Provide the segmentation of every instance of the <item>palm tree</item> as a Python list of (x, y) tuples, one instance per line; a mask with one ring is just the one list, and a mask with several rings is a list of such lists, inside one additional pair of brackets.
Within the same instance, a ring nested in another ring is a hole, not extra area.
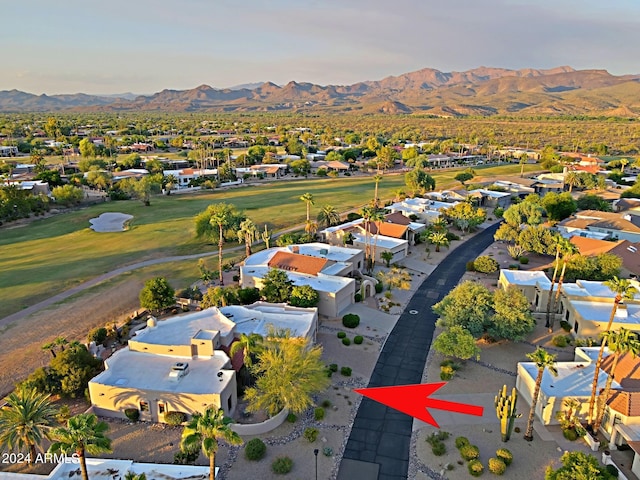
[[(563, 252), (571, 250), (571, 248), (567, 243), (567, 242), (572, 245), (568, 240), (561, 237), (557, 237), (556, 242), (556, 253), (554, 263), (554, 269), (551, 286), (549, 292), (546, 314), (546, 320), (545, 327), (552, 328), (552, 323), (550, 320), (550, 316), (552, 308), (555, 307), (557, 300), (553, 301), (553, 294), (557, 276), (560, 265), (560, 257)], [(558, 288), (558, 292), (560, 292), (560, 288), (564, 279), (564, 273), (566, 269), (566, 262), (563, 262), (563, 268), (561, 280), (562, 280)]]
[[(567, 239), (561, 238), (558, 242), (562, 256), (562, 267), (559, 279), (558, 280), (558, 286), (553, 303), (551, 307), (555, 308), (559, 301), (562, 287), (564, 280), (566, 269), (570, 259), (578, 252), (578, 248)], [(550, 332), (553, 331), (554, 318), (549, 317), (548, 327)]]
[(59, 346), (61, 351), (63, 351), (65, 350), (65, 346), (69, 344), (69, 341), (64, 337), (59, 336), (54, 340), (54, 344), (57, 346)]
[(230, 356), (234, 357), (238, 351), (243, 351), (243, 363), (249, 369), (253, 363), (252, 357), (254, 356), (262, 350), (263, 337), (261, 335), (253, 333), (247, 335), (243, 333), (238, 340), (231, 345), (230, 352)]
[(211, 216), (210, 223), (213, 225), (217, 225), (219, 230), (218, 235), (218, 253), (219, 275), (220, 285), (224, 285), (223, 274), (223, 269), (222, 265), (223, 257), (224, 230), (230, 223), (232, 215), (232, 210), (231, 206), (225, 203), (220, 203), (215, 205)]
[(379, 174), (376, 174), (373, 178), (375, 185), (374, 197), (373, 206), (377, 208), (379, 203), (378, 192), (378, 186), (383, 177)]
[(56, 358), (55, 346), (54, 342), (49, 342), (47, 343), (42, 345), (41, 348), (44, 351), (49, 351), (53, 358)]
[(442, 232), (446, 233), (448, 225), (446, 220), (445, 219), (440, 217), (435, 220), (431, 223), (432, 230), (436, 232)]
[(371, 267), (373, 268), (375, 261), (376, 257), (378, 240), (380, 232), (380, 227), (381, 223), (384, 219), (384, 214), (382, 210), (375, 208), (374, 209), (369, 220), (375, 222), (376, 228), (375, 241), (372, 253), (372, 258)]
[(308, 193), (303, 194), (299, 199), (304, 202), (306, 203), (306, 219), (307, 225), (310, 221), (310, 207), (315, 204), (314, 199), (312, 194), (307, 192)]
[[(615, 295), (612, 310), (604, 333), (609, 332), (619, 305), (624, 300), (628, 300), (633, 299), (638, 290), (631, 284), (630, 280), (615, 277), (611, 280), (603, 282)], [(600, 346), (599, 353), (596, 362), (591, 394), (589, 405), (588, 420), (591, 426), (594, 419), (594, 410), (596, 399), (597, 388), (599, 372), (600, 371), (603, 355), (607, 342), (607, 336), (604, 336)]]
[(538, 371), (529, 414), (526, 431), (524, 437), (525, 440), (529, 441), (533, 441), (533, 423), (535, 415), (536, 406), (539, 394), (544, 372), (546, 370), (555, 377), (557, 374), (555, 363), (556, 355), (549, 354), (546, 350), (539, 347), (532, 353), (527, 354), (527, 358), (534, 362), (538, 370)]
[(434, 231), (427, 236), (427, 238), (435, 247), (435, 251), (438, 252), (440, 251), (440, 246), (449, 246), (449, 240), (446, 235), (446, 233)]
[(36, 460), (36, 449), (47, 436), (49, 430), (54, 422), (57, 411), (50, 402), (50, 395), (40, 393), (34, 388), (21, 386), (7, 397), (7, 406), (0, 409), (0, 444), (10, 450), (27, 451), (29, 464)]
[(210, 480), (215, 480), (215, 455), (218, 449), (218, 440), (222, 440), (232, 445), (241, 445), (243, 442), (240, 436), (229, 427), (230, 421), (227, 420), (222, 409), (217, 410), (210, 406), (203, 414), (194, 414), (191, 419), (184, 428), (182, 433), (180, 447), (182, 451), (195, 452), (200, 450), (209, 458), (210, 468)]
[(611, 389), (612, 382), (615, 377), (615, 371), (620, 357), (626, 353), (631, 353), (635, 358), (640, 352), (640, 341), (637, 334), (621, 327), (619, 331), (605, 332), (603, 336), (606, 337), (609, 352), (614, 355), (612, 366), (605, 385), (604, 391), (602, 394), (602, 401), (598, 409), (596, 420), (592, 430), (596, 433), (599, 429), (603, 418), (607, 400)]
[(620, 160), (621, 170), (621, 175), (625, 174), (624, 173), (624, 170), (626, 166), (630, 163), (628, 159), (624, 158)]
[(251, 244), (258, 239), (258, 234), (256, 225), (249, 219), (246, 219), (240, 223), (240, 227), (237, 233), (239, 243), (245, 243), (245, 256), (248, 258), (251, 254)]
[(55, 428), (50, 435), (54, 440), (49, 449), (49, 453), (76, 454), (79, 458), (83, 480), (88, 480), (88, 476), (86, 463), (85, 452), (93, 455), (101, 453), (111, 452), (111, 440), (104, 435), (109, 428), (108, 424), (103, 421), (99, 421), (95, 414), (88, 414), (84, 413), (71, 417), (67, 422), (67, 426)]
[(580, 185), (580, 178), (577, 172), (573, 171), (568, 171), (564, 176), (564, 183), (565, 185), (569, 185), (569, 192), (572, 192), (573, 187), (576, 187)]
[(406, 194), (404, 190), (405, 189), (400, 188), (393, 191), (394, 195), (394, 200), (395, 202), (399, 202), (404, 198)]
[(340, 216), (336, 208), (331, 205), (324, 205), (318, 214), (317, 218), (318, 224), (328, 227), (336, 225), (340, 222)]
[(365, 233), (365, 261), (368, 271), (370, 271), (372, 262), (371, 257), (370, 234), (370, 222), (374, 211), (375, 210), (371, 207), (366, 206), (361, 209), (359, 213), (363, 220)]

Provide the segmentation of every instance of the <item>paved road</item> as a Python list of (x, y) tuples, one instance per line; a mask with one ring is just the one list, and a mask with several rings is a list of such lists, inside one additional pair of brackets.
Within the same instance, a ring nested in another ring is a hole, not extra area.
[[(385, 343), (371, 377), (369, 387), (373, 387), (421, 383), (427, 355), (429, 351), (437, 317), (430, 308), (440, 300), (458, 283), (466, 268), (466, 262), (475, 258), (493, 242), (493, 237), (499, 223), (476, 235), (444, 259), (436, 269), (427, 277), (411, 299)], [(363, 398), (356, 416), (344, 453), (337, 480), (395, 480), (406, 479), (408, 474), (410, 443), (412, 431), (413, 418), (367, 398)], [(409, 314), (413, 310), (419, 314)]]

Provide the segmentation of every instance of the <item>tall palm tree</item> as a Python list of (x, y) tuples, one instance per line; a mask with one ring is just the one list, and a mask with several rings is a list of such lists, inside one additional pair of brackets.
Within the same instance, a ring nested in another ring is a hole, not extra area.
[[(560, 248), (562, 267), (559, 279), (558, 280), (558, 287), (552, 305), (547, 307), (555, 309), (555, 307), (558, 303), (560, 299), (561, 289), (563, 284), (567, 266), (571, 258), (578, 252), (578, 248), (567, 239), (561, 238), (557, 240)], [(549, 332), (552, 332), (555, 318), (549, 316), (548, 324)], [(550, 294), (553, 293), (551, 289)]]
[[(560, 257), (564, 247), (566, 246), (565, 242), (566, 240), (562, 237), (557, 237), (556, 242), (556, 253), (554, 263), (554, 268), (551, 285), (549, 291), (546, 313), (546, 318), (545, 327), (551, 328), (550, 318), (550, 314), (552, 309), (555, 305), (553, 298), (554, 289), (557, 277), (558, 272), (560, 268)], [(558, 292), (560, 289), (558, 287)]]
[(310, 221), (310, 207), (315, 204), (315, 202), (312, 194), (307, 192), (308, 193), (303, 194), (299, 199), (304, 202), (306, 203), (306, 222), (309, 223)]
[(223, 274), (223, 269), (222, 265), (223, 259), (224, 229), (228, 227), (232, 217), (232, 210), (231, 206), (225, 203), (220, 203), (215, 205), (211, 216), (210, 223), (218, 227), (219, 230), (218, 235), (218, 260), (220, 285), (224, 285)]
[(35, 461), (36, 455), (36, 449), (47, 436), (49, 430), (54, 423), (57, 411), (50, 402), (50, 395), (40, 393), (34, 388), (29, 388), (21, 386), (7, 397), (7, 406), (0, 409), (0, 444), (11, 450), (28, 452), (28, 463)]
[[(616, 277), (603, 283), (615, 294), (613, 305), (607, 326), (604, 332), (609, 332), (619, 305), (624, 300), (628, 300), (633, 299), (636, 293), (638, 293), (637, 289), (633, 286), (629, 280), (625, 279), (621, 279)], [(598, 356), (596, 361), (589, 407), (588, 417), (589, 425), (593, 425), (598, 379), (599, 373), (601, 366), (603, 355), (607, 342), (607, 338), (605, 335), (601, 343)]]
[(210, 480), (215, 480), (215, 455), (218, 449), (218, 440), (222, 440), (232, 445), (241, 445), (243, 442), (240, 436), (229, 427), (230, 420), (225, 419), (223, 410), (210, 407), (202, 414), (195, 413), (184, 428), (182, 433), (180, 446), (183, 451), (188, 451), (192, 452), (200, 450), (209, 458), (210, 466)]
[(248, 368), (252, 367), (253, 361), (252, 357), (259, 353), (262, 349), (263, 338), (261, 335), (254, 333), (247, 335), (243, 333), (238, 340), (231, 345), (230, 352), (230, 356), (234, 357), (238, 351), (243, 351), (243, 363)]
[(546, 370), (555, 377), (557, 374), (557, 370), (555, 364), (556, 355), (549, 354), (546, 350), (538, 347), (535, 351), (527, 355), (528, 359), (535, 363), (538, 371), (529, 414), (526, 431), (524, 437), (525, 440), (529, 441), (533, 441), (533, 424), (537, 402), (542, 381), (545, 369)]
[(380, 174), (376, 174), (373, 178), (375, 185), (374, 197), (373, 206), (377, 208), (379, 204), (378, 191), (379, 182), (384, 178)]
[(626, 166), (630, 163), (628, 159), (624, 158), (620, 160), (621, 170), (621, 175), (625, 174), (624, 173), (624, 170)]
[(378, 240), (380, 232), (381, 224), (384, 219), (384, 213), (381, 209), (374, 208), (374, 209), (369, 220), (374, 222), (376, 226), (376, 230), (374, 246), (372, 252), (372, 259), (371, 266), (372, 270), (375, 262), (376, 257)]
[(246, 219), (240, 223), (240, 227), (237, 233), (239, 243), (245, 243), (245, 256), (248, 257), (251, 255), (251, 244), (258, 239), (258, 234), (256, 225), (249, 219)]
[(572, 192), (573, 187), (576, 187), (580, 185), (580, 178), (577, 172), (573, 171), (568, 171), (564, 176), (564, 184), (569, 186), (569, 192)]
[(111, 452), (111, 440), (104, 435), (109, 428), (108, 424), (103, 421), (99, 421), (95, 414), (85, 414), (87, 413), (74, 416), (68, 419), (66, 427), (60, 427), (56, 428), (52, 431), (51, 436), (54, 440), (49, 449), (50, 453), (76, 454), (79, 458), (83, 480), (88, 480), (88, 475), (85, 454), (88, 453), (93, 455), (101, 453)]
[(371, 258), (370, 233), (370, 226), (371, 218), (373, 214), (374, 210), (372, 207), (366, 206), (361, 209), (359, 213), (363, 220), (365, 233), (365, 261), (368, 271), (370, 270)]
[(604, 335), (607, 339), (608, 349), (614, 356), (612, 366), (606, 382), (600, 405), (597, 410), (596, 420), (592, 429), (596, 433), (599, 429), (603, 418), (607, 400), (611, 389), (612, 382), (615, 377), (615, 371), (620, 357), (626, 353), (631, 353), (634, 357), (640, 354), (640, 341), (636, 333), (630, 331), (622, 328), (618, 331), (613, 331), (605, 332)]
[(44, 351), (49, 351), (53, 358), (56, 358), (55, 346), (54, 342), (49, 342), (47, 343), (42, 345), (41, 348)]
[(331, 226), (336, 225), (340, 222), (340, 216), (336, 208), (329, 204), (323, 206), (318, 214), (317, 219), (318, 223), (327, 227)]

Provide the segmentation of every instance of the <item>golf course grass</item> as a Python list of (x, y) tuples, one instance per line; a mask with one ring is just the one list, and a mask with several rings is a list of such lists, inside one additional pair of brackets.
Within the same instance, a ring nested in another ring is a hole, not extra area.
[[(311, 209), (313, 218), (323, 205), (330, 204), (342, 212), (362, 207), (372, 199), (374, 192), (374, 183), (371, 177), (341, 177), (337, 179), (316, 179), (279, 181), (224, 190), (207, 191), (194, 194), (153, 197), (149, 208), (134, 200), (103, 203), (76, 211), (38, 220), (24, 226), (0, 229), (0, 314), (1, 318), (92, 278), (126, 265), (150, 259), (215, 251), (217, 247), (203, 239), (194, 238), (193, 217), (212, 203), (224, 201), (243, 211), (261, 230), (267, 223), (270, 230), (276, 231), (305, 222), (306, 204), (298, 199), (306, 192), (313, 194), (315, 204)], [(119, 212), (133, 215), (128, 231), (113, 233), (97, 233), (89, 228), (89, 220), (105, 212)], [(383, 199), (392, 199), (394, 191), (404, 187), (403, 175), (385, 175), (379, 185), (379, 196)], [(500, 175), (519, 175), (520, 165), (504, 165), (476, 169), (478, 175), (488, 178), (495, 178)], [(459, 185), (452, 179), (460, 170), (446, 170), (433, 173), (438, 189)], [(527, 171), (535, 170), (537, 165), (525, 165)]]

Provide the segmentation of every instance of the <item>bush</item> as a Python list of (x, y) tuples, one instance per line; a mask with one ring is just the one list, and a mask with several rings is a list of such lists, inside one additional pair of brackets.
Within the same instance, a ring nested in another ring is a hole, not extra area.
[(573, 428), (569, 428), (567, 429), (563, 429), (563, 434), (564, 438), (570, 441), (574, 441), (578, 439), (578, 435), (577, 431)]
[(331, 407), (331, 401), (327, 399), (326, 399), (322, 401), (321, 406), (326, 409), (327, 408)]
[(447, 240), (451, 241), (455, 241), (460, 240), (460, 237), (457, 235), (453, 233), (448, 231), (447, 233), (446, 231), (446, 236)]
[(347, 214), (347, 221), (349, 222), (362, 218), (359, 214), (354, 212), (351, 212)]
[(469, 440), (465, 437), (464, 436), (460, 436), (455, 439), (455, 445), (457, 449), (461, 449), (462, 447), (470, 444)]
[(459, 449), (461, 455), (463, 459), (469, 461), (478, 458), (480, 453), (478, 447), (474, 445), (471, 445), (467, 444), (469, 445), (464, 445)]
[(565, 335), (557, 335), (552, 338), (552, 342), (554, 346), (562, 348), (567, 346), (568, 343)]
[(180, 425), (186, 421), (186, 414), (181, 412), (165, 412), (164, 417), (164, 421), (168, 424), (174, 426)]
[(476, 272), (488, 274), (496, 272), (499, 268), (499, 264), (496, 260), (489, 256), (484, 255), (479, 257), (474, 260), (474, 268)]
[(304, 438), (308, 440), (311, 443), (315, 442), (317, 439), (319, 432), (317, 428), (312, 427), (308, 427), (304, 430), (303, 434)]
[(352, 372), (352, 369), (349, 367), (341, 367), (340, 371), (343, 376), (351, 376)]
[(348, 338), (343, 338), (342, 341), (343, 345), (348, 346), (351, 344), (351, 340)]
[(519, 270), (519, 264), (510, 264), (508, 268), (510, 270)]
[(513, 456), (509, 449), (503, 448), (501, 448), (496, 451), (496, 457), (504, 462), (506, 466), (508, 466), (512, 463), (513, 459)]
[(187, 452), (179, 451), (174, 454), (174, 459), (172, 463), (182, 465), (194, 464), (200, 454), (200, 451), (194, 452)]
[(333, 454), (334, 453), (332, 448), (328, 447), (324, 447), (323, 450), (323, 454), (328, 457), (331, 457)]
[(128, 408), (124, 410), (125, 416), (130, 420), (134, 422), (138, 421), (140, 414), (139, 410), (135, 408)]
[(480, 461), (476, 459), (474, 459), (469, 462), (468, 467), (469, 472), (472, 476), (477, 477), (478, 477), (482, 475), (484, 471), (484, 467)]
[(245, 455), (248, 460), (255, 461), (262, 459), (266, 453), (266, 445), (262, 440), (258, 438), (254, 438), (246, 443), (245, 448)]
[(467, 262), (466, 263), (466, 271), (473, 272), (475, 271), (474, 261), (472, 260)]
[(359, 345), (363, 343), (363, 337), (359, 335), (357, 336), (355, 336), (353, 340), (353, 343)]
[(291, 413), (289, 413), (286, 418), (287, 422), (291, 423), (295, 423), (297, 421), (297, 417), (295, 414)]
[(347, 314), (343, 316), (342, 320), (342, 324), (347, 328), (355, 328), (359, 325), (360, 321), (360, 317), (356, 314)]
[(342, 331), (341, 331), (337, 333), (337, 337), (341, 339), (345, 338), (346, 337), (346, 333)]
[(319, 407), (314, 409), (314, 419), (317, 421), (323, 420), (325, 416), (325, 409), (321, 407)]
[(338, 365), (334, 363), (329, 365), (329, 370), (333, 372), (337, 372), (338, 370)]
[(604, 467), (607, 472), (608, 473), (615, 478), (618, 478), (619, 476), (619, 472), (617, 468), (613, 465), (612, 464), (608, 464)]
[(277, 474), (285, 474), (289, 473), (292, 469), (293, 465), (293, 461), (288, 457), (277, 457), (272, 463), (271, 467), (273, 472)]
[(496, 207), (494, 210), (494, 214), (496, 218), (502, 218), (504, 213), (504, 209), (501, 207)]
[(354, 301), (357, 303), (362, 301), (362, 296), (359, 292), (354, 295)]
[(382, 282), (379, 282), (375, 284), (375, 290), (376, 294), (378, 294), (382, 292), (384, 288), (384, 286)]
[(455, 373), (455, 371), (451, 366), (447, 365), (443, 366), (441, 366), (441, 370), (440, 375), (441, 380), (446, 381), (450, 380), (454, 377)]
[(525, 265), (529, 263), (529, 258), (525, 256), (522, 256), (518, 258), (520, 264)]
[(492, 473), (496, 475), (503, 475), (506, 470), (506, 464), (502, 459), (498, 458), (490, 458), (488, 462), (488, 470)]
[(572, 331), (571, 330), (571, 326), (567, 321), (563, 320), (561, 320), (560, 323), (561, 328), (565, 331), (568, 332)]
[(446, 448), (445, 444), (441, 441), (436, 441), (432, 443), (432, 451), (435, 456), (441, 456), (445, 454), (446, 452)]
[(88, 335), (88, 342), (94, 341), (96, 345), (103, 344), (107, 338), (108, 333), (106, 327), (99, 327), (91, 330)]

